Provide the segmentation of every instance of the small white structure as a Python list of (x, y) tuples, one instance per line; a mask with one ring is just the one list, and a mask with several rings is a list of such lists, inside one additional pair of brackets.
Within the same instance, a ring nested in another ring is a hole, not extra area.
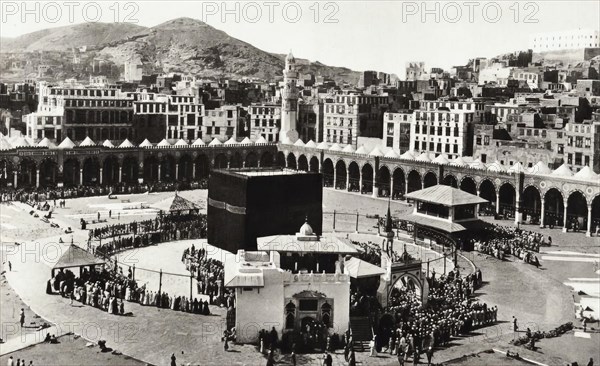
[(245, 343), (257, 342), (263, 323), (274, 326), (280, 339), (285, 333), (303, 329), (313, 321), (319, 321), (326, 325), (331, 333), (343, 334), (348, 328), (349, 318), (350, 276), (344, 272), (344, 259), (346, 254), (356, 254), (357, 250), (351, 242), (336, 237), (316, 235), (309, 224), (305, 223), (296, 235), (282, 235), (257, 238), (257, 251), (238, 250), (236, 260), (227, 263), (225, 269), (225, 287), (235, 288), (236, 300), (235, 328), (245, 331), (236, 333), (238, 342)]

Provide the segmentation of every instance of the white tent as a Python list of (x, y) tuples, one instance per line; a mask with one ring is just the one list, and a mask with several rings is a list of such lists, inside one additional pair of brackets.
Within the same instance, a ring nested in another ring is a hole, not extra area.
[(350, 153), (354, 153), (355, 151), (354, 147), (352, 145), (348, 145), (346, 146), (341, 150), (344, 152)]
[(102, 146), (109, 148), (114, 148), (114, 146), (111, 141), (107, 139), (103, 142)]
[(400, 156), (399, 154), (394, 151), (394, 149), (389, 149), (387, 153), (384, 156), (384, 157), (389, 158), (399, 158)]
[(441, 165), (445, 165), (450, 163), (450, 162), (447, 158), (445, 154), (440, 154), (440, 155), (436, 157), (433, 161), (434, 162)]
[(294, 146), (302, 147), (306, 146), (305, 145), (301, 139), (298, 139), (294, 144)]
[(312, 148), (316, 148), (317, 146), (315, 142), (312, 139), (310, 140), (306, 143), (305, 147)]
[(537, 162), (536, 164), (527, 170), (531, 174), (547, 175), (552, 173), (552, 171), (548, 166), (547, 164), (541, 161)]
[(489, 171), (501, 172), (505, 172), (506, 170), (504, 166), (500, 162), (496, 160), (495, 162), (488, 164), (487, 169)]
[(325, 142), (324, 141), (320, 143), (317, 147), (318, 149), (325, 150), (329, 149), (329, 145)]
[(172, 145), (165, 139), (164, 139), (158, 143), (157, 146), (158, 147), (171, 147)]
[(329, 151), (333, 151), (337, 152), (338, 151), (342, 151), (342, 148), (336, 143), (334, 143), (329, 149)]
[(58, 145), (58, 149), (71, 149), (76, 146), (74, 142), (68, 137), (67, 137)]
[(220, 146), (224, 144), (219, 140), (220, 139), (215, 138), (213, 138), (213, 140), (207, 145), (210, 146)]
[(247, 145), (253, 144), (253, 142), (247, 137), (245, 137), (240, 143), (240, 144)]
[(418, 161), (429, 162), (431, 161), (431, 159), (428, 154), (429, 153), (423, 152), (414, 160)]
[(79, 144), (79, 147), (91, 147), (96, 146), (95, 142), (88, 136)]
[(152, 143), (147, 139), (146, 139), (138, 146), (144, 148), (149, 148), (153, 147)]
[(136, 146), (127, 139), (125, 139), (119, 146), (119, 148), (131, 148)]
[(255, 144), (266, 144), (269, 142), (262, 136), (260, 136), (255, 142)]
[(238, 143), (236, 139), (235, 139), (233, 135), (231, 138), (224, 143), (224, 145), (237, 145)]
[(367, 155), (369, 153), (364, 146), (365, 145), (361, 145), (355, 152), (357, 154), (362, 154)]
[(369, 156), (374, 156), (380, 157), (384, 156), (384, 155), (378, 147), (375, 147), (369, 154)]
[(580, 180), (592, 181), (596, 181), (597, 182), (599, 178), (599, 175), (593, 172), (593, 170), (588, 166), (583, 167), (579, 172), (575, 173), (573, 177)]
[(558, 176), (562, 176), (569, 177), (573, 176), (573, 174), (570, 168), (565, 164), (562, 165), (551, 173), (551, 175)]
[(415, 159), (415, 155), (412, 151), (408, 150), (407, 151), (400, 155), (401, 160), (402, 159), (409, 160), (413, 160)]

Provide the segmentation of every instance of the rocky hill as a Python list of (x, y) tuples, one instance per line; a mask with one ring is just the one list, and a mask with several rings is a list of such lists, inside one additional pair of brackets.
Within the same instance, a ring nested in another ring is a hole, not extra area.
[[(90, 23), (45, 30), (28, 34), (12, 39), (2, 38), (0, 52), (69, 51), (72, 47), (87, 46), (95, 51), (99, 57), (108, 59), (118, 65), (130, 60), (139, 60), (145, 65), (145, 69), (151, 68), (164, 72), (181, 72), (206, 77), (221, 77), (234, 78), (249, 77), (267, 80), (273, 80), (281, 76), (285, 58), (281, 55), (268, 53), (229, 35), (199, 20), (188, 18), (178, 18), (150, 28), (121, 23)], [(298, 59), (300, 72), (309, 72), (328, 77), (340, 82), (357, 83), (360, 74), (346, 68), (326, 66), (321, 63)]]

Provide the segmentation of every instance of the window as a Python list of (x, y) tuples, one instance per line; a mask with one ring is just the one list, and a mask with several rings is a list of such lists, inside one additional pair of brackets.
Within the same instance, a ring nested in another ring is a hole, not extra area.
[(485, 154), (481, 154), (481, 161), (482, 163), (486, 163), (487, 161), (487, 155)]
[(557, 147), (557, 153), (562, 155), (563, 153), (564, 155), (564, 145), (562, 144), (558, 144)]
[(481, 136), (477, 136), (476, 139), (476, 145), (477, 145), (481, 146), (482, 142), (482, 140)]
[(570, 153), (568, 153), (567, 158), (567, 164), (570, 164), (568, 165), (572, 164), (573, 159), (572, 158), (572, 154)]
[(488, 136), (484, 136), (484, 145), (486, 145), (486, 146), (490, 144), (490, 137)]
[(303, 299), (299, 301), (299, 311), (317, 311), (318, 309), (318, 300), (314, 299)]

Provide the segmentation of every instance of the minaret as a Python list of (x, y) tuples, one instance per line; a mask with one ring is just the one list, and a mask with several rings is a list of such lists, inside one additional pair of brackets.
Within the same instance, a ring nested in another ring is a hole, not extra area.
[(283, 70), (284, 80), (284, 84), (281, 91), (282, 101), (281, 122), (281, 126), (279, 134), (279, 141), (281, 142), (288, 138), (294, 143), (299, 137), (297, 130), (296, 130), (298, 114), (298, 92), (296, 87), (298, 78), (298, 73), (296, 69), (295, 59), (291, 52), (287, 56), (285, 62), (285, 69)]

